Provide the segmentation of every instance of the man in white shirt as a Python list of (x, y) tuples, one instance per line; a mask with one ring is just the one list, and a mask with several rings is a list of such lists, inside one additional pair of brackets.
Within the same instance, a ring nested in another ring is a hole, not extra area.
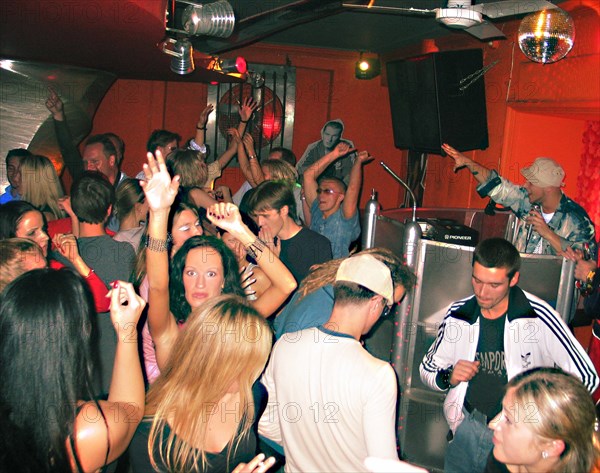
[(367, 471), (363, 461), (370, 456), (398, 460), (395, 431), (397, 392), (397, 381), (391, 365), (373, 357), (361, 346), (360, 338), (368, 332), (382, 315), (387, 315), (394, 301), (394, 290), (389, 268), (371, 255), (360, 254), (344, 260), (338, 270), (334, 287), (335, 303), (329, 321), (322, 326), (284, 335), (276, 344), (262, 380), (268, 391), (269, 403), (259, 423), (259, 434), (271, 441), (283, 446), (286, 458), (285, 471)]

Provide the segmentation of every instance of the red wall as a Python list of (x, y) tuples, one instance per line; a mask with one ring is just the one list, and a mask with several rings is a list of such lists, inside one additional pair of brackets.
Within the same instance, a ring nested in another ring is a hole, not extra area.
[[(454, 40), (450, 45), (448, 37), (436, 42), (440, 50), (482, 47), (484, 55), (484, 65), (499, 61), (485, 76), (489, 137), (489, 149), (467, 153), (470, 157), (519, 181), (518, 169), (538, 156), (549, 156), (561, 163), (567, 172), (565, 192), (577, 199), (576, 181), (583, 147), (582, 138), (585, 120), (600, 120), (600, 26), (597, 1), (565, 2), (561, 7), (570, 12), (574, 20), (576, 31), (575, 46), (565, 59), (552, 64), (541, 64), (530, 61), (521, 52), (516, 41), (520, 20), (505, 23), (502, 28), (508, 39), (483, 44), (466, 37), (461, 41)], [(453, 172), (451, 160), (431, 154), (429, 160), (424, 206), (443, 207), (460, 206), (482, 208), (487, 202), (476, 194), (474, 180), (467, 171)]]
[[(288, 58), (296, 69), (296, 101), (293, 150), (299, 158), (308, 144), (319, 139), (323, 123), (330, 119), (341, 118), (345, 124), (344, 136), (353, 140), (358, 148), (367, 150), (378, 159), (385, 159), (399, 173), (403, 152), (394, 148), (387, 90), (380, 78), (366, 81), (355, 79), (354, 66), (359, 54), (323, 50), (255, 46), (237, 52), (245, 57), (249, 63), (284, 64)], [(165, 128), (178, 133), (185, 139), (193, 135), (198, 115), (206, 103), (207, 87), (203, 84), (118, 80), (109, 91), (101, 104), (95, 117), (93, 133), (111, 130), (123, 137), (126, 144), (126, 152), (122, 169), (131, 176), (139, 171), (144, 160), (146, 139), (154, 128)], [(396, 207), (403, 195), (388, 174), (383, 175), (382, 168), (374, 162), (365, 167), (364, 188), (379, 188), (381, 203), (388, 208)], [(227, 170), (219, 182), (236, 189), (243, 179), (236, 167)], [(366, 191), (362, 203), (369, 198)]]
[[(501, 24), (508, 39), (489, 44), (480, 42), (465, 34), (456, 33), (435, 41), (440, 50), (483, 47), (485, 65), (497, 60), (498, 64), (485, 75), (490, 146), (487, 150), (470, 153), (479, 161), (518, 177), (517, 168), (539, 155), (553, 156), (567, 168), (567, 193), (575, 196), (574, 183), (578, 173), (583, 119), (597, 120), (600, 109), (600, 30), (597, 11), (586, 6), (594, 4), (588, 1), (560, 4), (573, 15), (577, 32), (575, 47), (565, 59), (554, 64), (544, 65), (528, 61), (515, 43), (519, 20)], [(376, 162), (383, 159), (402, 177), (405, 173), (405, 152), (394, 148), (388, 94), (384, 77), (364, 81), (354, 78), (354, 66), (359, 54), (328, 50), (262, 45), (235, 51), (246, 58), (249, 63), (284, 64), (288, 61), (296, 68), (297, 82), (293, 150), (299, 158), (308, 144), (318, 139), (322, 125), (327, 119), (342, 118), (346, 127), (344, 136), (353, 140), (359, 149), (367, 149), (377, 160), (365, 167), (364, 189), (361, 200), (363, 206), (372, 187), (377, 188), (383, 208), (393, 208), (403, 201), (404, 193), (395, 182)], [(131, 176), (139, 171), (145, 157), (145, 141), (154, 128), (164, 128), (177, 132), (185, 139), (193, 135), (197, 117), (206, 103), (207, 88), (204, 84), (117, 80), (101, 104), (95, 117), (93, 133), (112, 131), (122, 136), (127, 146), (123, 169)], [(454, 175), (449, 159), (431, 154), (428, 165), (424, 205), (435, 207), (482, 207), (487, 203), (476, 195), (473, 181), (466, 171)], [(227, 169), (220, 181), (236, 190), (242, 179), (238, 169)], [(422, 53), (424, 45), (390, 55), (387, 60)]]

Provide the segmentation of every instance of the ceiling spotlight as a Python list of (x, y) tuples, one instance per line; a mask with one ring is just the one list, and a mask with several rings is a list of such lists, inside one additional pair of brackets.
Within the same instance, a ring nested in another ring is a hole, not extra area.
[[(178, 40), (172, 38), (168, 38), (163, 42), (162, 51), (167, 54), (173, 56), (170, 67), (173, 72), (180, 75), (185, 75), (194, 71), (193, 48), (191, 42), (186, 38)], [(168, 43), (173, 44), (173, 49), (169, 49), (167, 46)]]
[(372, 79), (378, 76), (381, 71), (381, 67), (380, 62), (378, 58), (363, 58), (361, 53), (360, 59), (356, 62), (355, 69), (355, 77), (360, 80), (367, 80)]
[(220, 0), (215, 2), (206, 4), (191, 4), (185, 8), (182, 18), (183, 29), (189, 34), (198, 36), (202, 35), (227, 38), (232, 34), (235, 24), (235, 18), (233, 9), (227, 0)]
[(239, 56), (232, 59), (225, 59), (219, 61), (220, 70), (225, 73), (236, 73), (243, 74), (247, 72), (247, 65), (246, 61), (243, 57)]

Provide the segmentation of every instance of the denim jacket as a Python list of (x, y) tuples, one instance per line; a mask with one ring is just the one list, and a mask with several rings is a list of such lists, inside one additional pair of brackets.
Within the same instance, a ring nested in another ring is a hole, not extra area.
[[(521, 221), (514, 244), (519, 251), (525, 253), (533, 253), (541, 238), (542, 240), (542, 254), (557, 254), (548, 241), (543, 240), (537, 232), (532, 233), (528, 242), (527, 239), (527, 226), (522, 219), (527, 216), (532, 206), (525, 189), (499, 176), (496, 171), (492, 170), (488, 180), (477, 187), (478, 194), (484, 197), (488, 196), (498, 203), (511, 209)], [(563, 250), (569, 246), (579, 249), (587, 242), (595, 259), (597, 249), (594, 225), (584, 209), (578, 204), (563, 194), (558, 207), (548, 225), (561, 239), (561, 246)]]

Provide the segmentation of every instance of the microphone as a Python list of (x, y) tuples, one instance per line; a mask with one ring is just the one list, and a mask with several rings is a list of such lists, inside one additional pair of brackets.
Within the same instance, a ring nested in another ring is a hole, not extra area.
[[(528, 224), (527, 227), (526, 242), (528, 243), (531, 237), (533, 230), (533, 226), (532, 224)], [(530, 211), (533, 210), (539, 212), (541, 210), (539, 205), (538, 204), (534, 204), (531, 209)]]
[(496, 202), (492, 199), (490, 197), (490, 199), (484, 210), (484, 212), (486, 215), (493, 216), (496, 214), (495, 208), (496, 206)]

